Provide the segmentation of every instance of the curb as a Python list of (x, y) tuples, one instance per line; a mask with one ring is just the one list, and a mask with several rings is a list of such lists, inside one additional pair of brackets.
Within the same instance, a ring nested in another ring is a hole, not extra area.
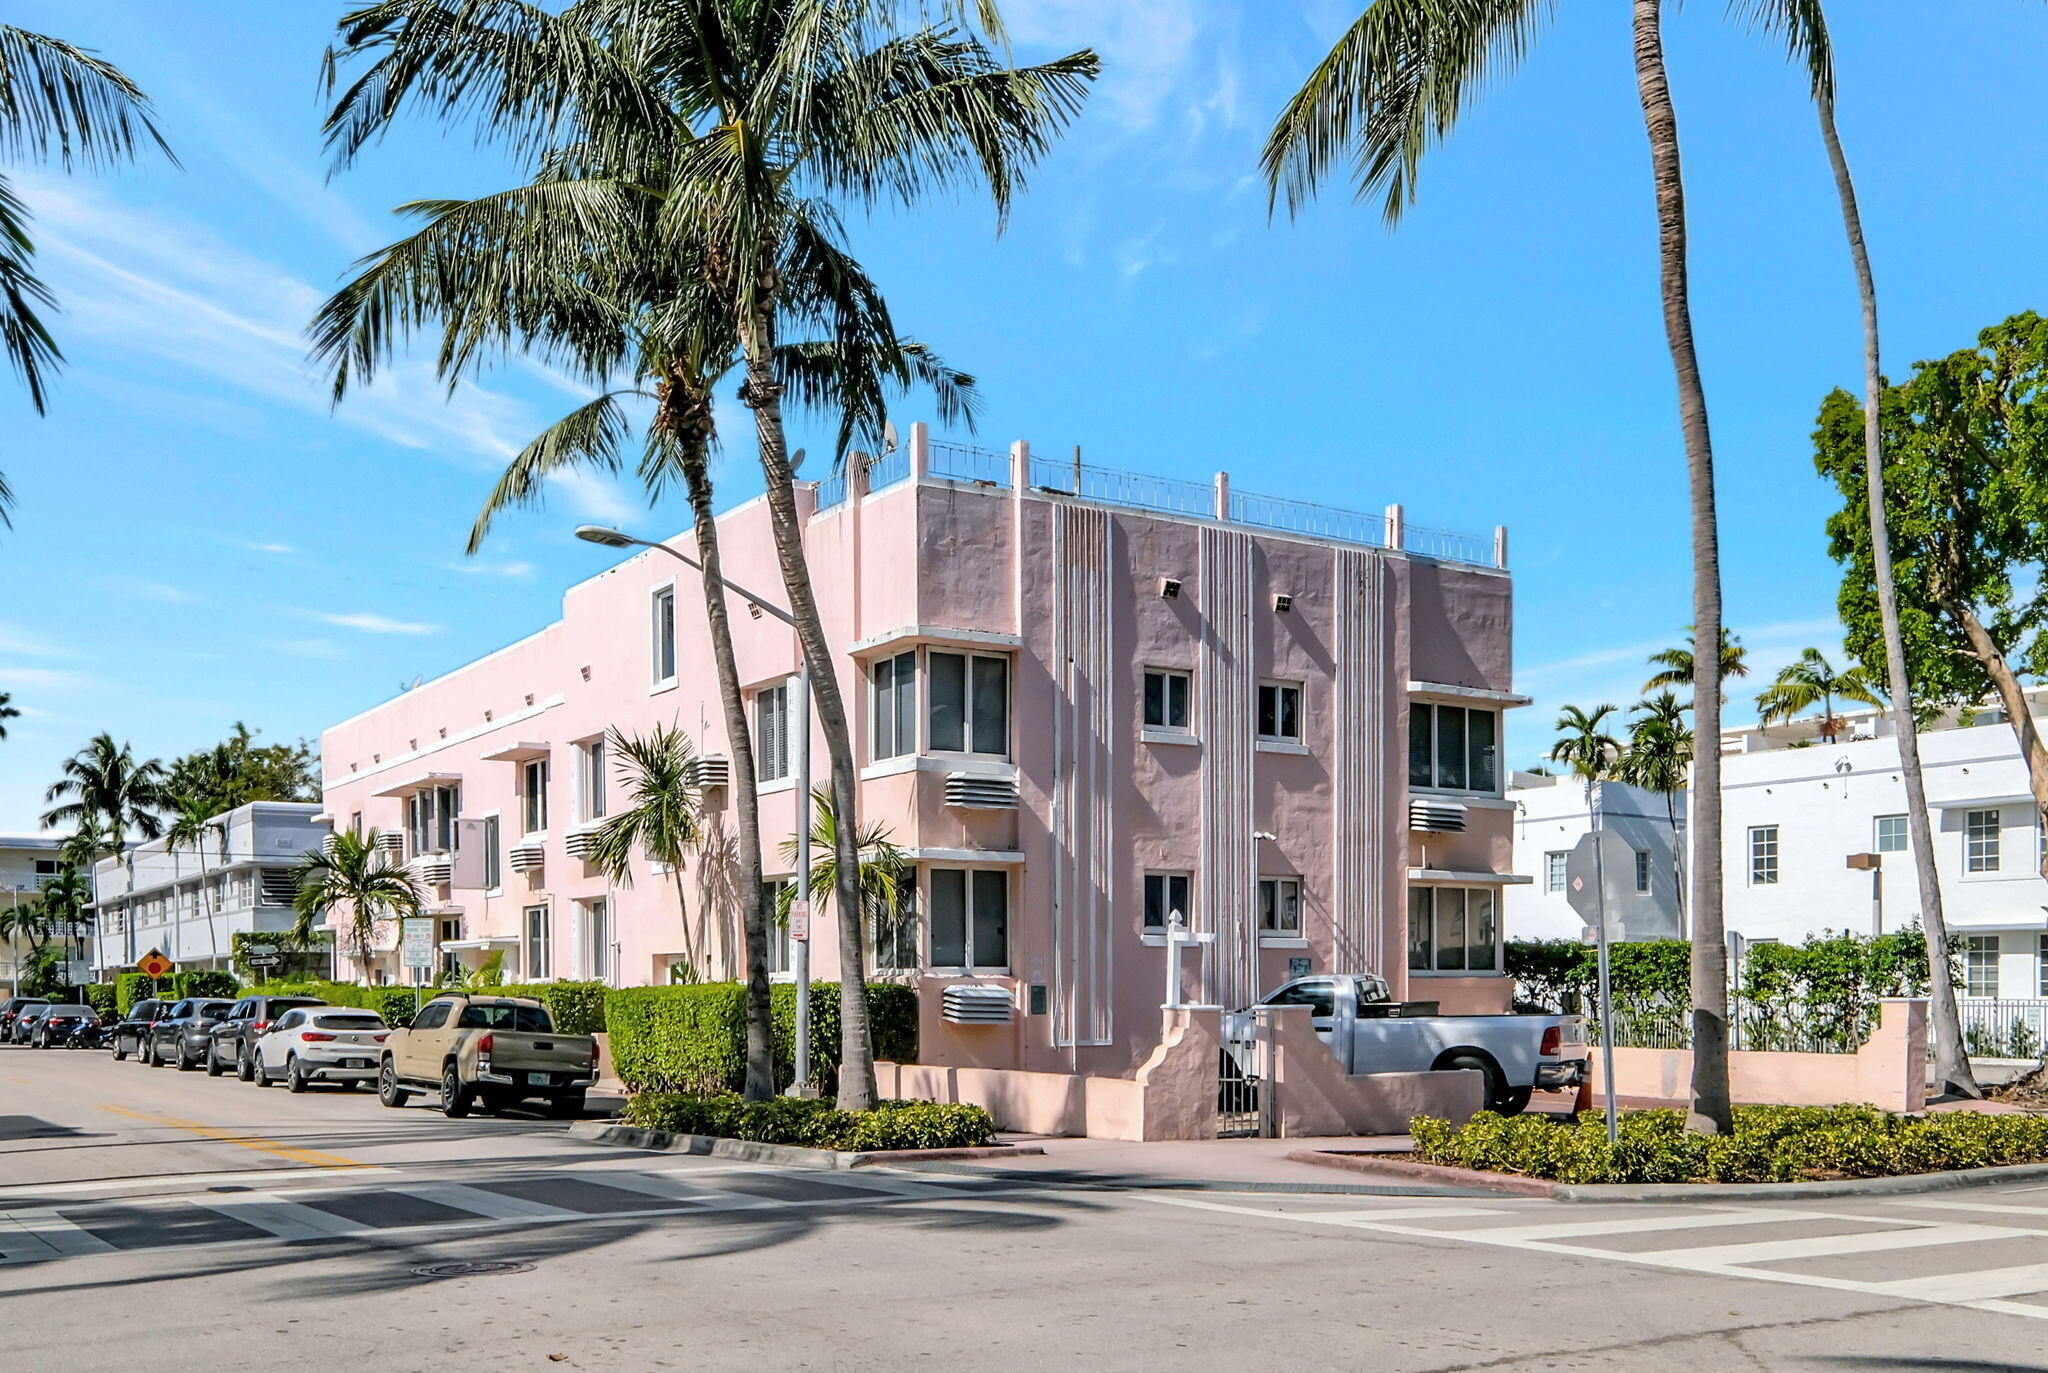
[(1329, 1182), (1319, 1183), (1185, 1178), (1161, 1175), (1095, 1173), (1054, 1169), (1023, 1170), (936, 1161), (927, 1163), (925, 1154), (895, 1164), (902, 1170), (1027, 1181), (1047, 1187), (1115, 1191), (1185, 1191), (1236, 1194), (1334, 1195), (1347, 1196), (1461, 1198), (1492, 1195), (1492, 1191), (1476, 1187)]
[(600, 1121), (580, 1121), (569, 1127), (570, 1136), (592, 1143), (652, 1151), (698, 1155), (819, 1170), (836, 1171), (867, 1167), (900, 1165), (911, 1161), (995, 1158), (1044, 1153), (1038, 1146), (997, 1146), (948, 1149), (847, 1152), (690, 1134), (677, 1134)]
[(1565, 1184), (1550, 1180), (1324, 1151), (1300, 1150), (1285, 1155), (1290, 1160), (1416, 1183), (1482, 1190), (1488, 1193), (1582, 1203), (1649, 1202), (1695, 1202), (1711, 1203), (1853, 1196), (1905, 1195), (2014, 1182), (2048, 1180), (2048, 1164), (2029, 1164), (1872, 1178), (1787, 1183)]

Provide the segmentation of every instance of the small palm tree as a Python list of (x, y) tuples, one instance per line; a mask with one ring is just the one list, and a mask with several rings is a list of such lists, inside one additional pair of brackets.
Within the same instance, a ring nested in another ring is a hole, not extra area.
[(24, 901), (17, 901), (5, 911), (0, 911), (0, 937), (10, 941), (27, 940), (36, 951), (49, 939), (55, 920), (43, 901), (34, 898)]
[(366, 837), (344, 829), (330, 836), (322, 848), (306, 850), (292, 872), (296, 886), (293, 903), (296, 919), (290, 935), (295, 946), (309, 946), (317, 926), (332, 924), (337, 916), (348, 920), (336, 937), (348, 950), (364, 983), (368, 984), (378, 925), (419, 913), (422, 897), (406, 868), (392, 864), (378, 844), (375, 830)]
[(1885, 702), (1883, 694), (1860, 665), (1838, 672), (1819, 650), (1809, 647), (1803, 651), (1799, 659), (1781, 670), (1770, 687), (1758, 695), (1759, 717), (1765, 725), (1789, 720), (1816, 704), (1823, 706), (1820, 728), (1822, 739), (1831, 744), (1836, 742), (1841, 722), (1835, 714), (1834, 704), (1837, 699), (1883, 708)]
[(647, 736), (628, 736), (616, 727), (609, 732), (607, 751), (626, 790), (626, 806), (603, 821), (593, 838), (589, 861), (617, 883), (632, 886), (632, 860), (637, 854), (667, 867), (676, 891), (685, 960), (702, 975), (708, 949), (700, 950), (692, 932), (683, 878), (686, 856), (699, 844), (702, 831), (698, 789), (695, 779), (696, 750), (690, 738), (676, 726), (657, 724)]
[(1583, 784), (1594, 827), (1599, 828), (1599, 817), (1595, 801), (1595, 787), (1598, 782), (1612, 775), (1615, 763), (1623, 752), (1621, 742), (1608, 731), (1607, 721), (1617, 710), (1612, 704), (1603, 704), (1587, 711), (1575, 705), (1565, 705), (1554, 727), (1560, 735), (1547, 755), (1551, 761), (1562, 765)]
[[(1688, 625), (1685, 644), (1652, 654), (1648, 661), (1654, 667), (1661, 668), (1644, 685), (1642, 690), (1647, 694), (1666, 687), (1693, 687), (1695, 679), (1695, 636)], [(1721, 678), (1747, 677), (1746, 650), (1737, 636), (1723, 627), (1720, 638), (1722, 646), (1720, 660)]]
[(217, 960), (220, 954), (215, 905), (212, 896), (206, 850), (208, 839), (217, 839), (222, 849), (222, 861), (226, 862), (226, 827), (213, 798), (200, 792), (173, 789), (166, 797), (170, 821), (163, 835), (174, 856), (174, 882), (178, 851), (189, 847), (197, 854), (201, 875), (200, 898), (208, 923), (210, 957)]
[(40, 819), (45, 828), (67, 823), (83, 825), (88, 819), (96, 821), (113, 853), (124, 853), (130, 829), (146, 840), (160, 837), (164, 826), (160, 814), (165, 805), (166, 771), (157, 759), (137, 761), (129, 744), (117, 744), (104, 732), (62, 764), (60, 779), (46, 790), (45, 801), (52, 804)]
[(1669, 829), (1673, 839), (1673, 867), (1678, 908), (1682, 923), (1685, 909), (1684, 846), (1679, 839), (1676, 821), (1676, 795), (1687, 786), (1693, 759), (1695, 735), (1686, 718), (1687, 708), (1669, 688), (1638, 703), (1630, 723), (1627, 749), (1613, 769), (1616, 780), (1663, 795)]
[[(0, 692), (0, 740), (5, 740), (8, 736), (6, 721), (20, 717), (21, 710), (11, 705), (11, 692)], [(0, 497), (0, 508), (4, 508), (5, 497)], [(4, 489), (4, 480), (0, 480), (0, 489)]]
[[(915, 867), (881, 821), (858, 824), (851, 836), (858, 863), (855, 885), (862, 902), (862, 913), (871, 928), (871, 947), (878, 947), (881, 934), (895, 934), (893, 922), (900, 917), (915, 889)], [(812, 792), (813, 819), (810, 838), (812, 861), (809, 885), (813, 901), (821, 905), (832, 901), (838, 888), (839, 824), (827, 789), (820, 787)], [(779, 892), (777, 918), (785, 926), (797, 892), (794, 884), (787, 884)], [(799, 845), (793, 835), (779, 845), (784, 862), (794, 865), (798, 861)]]

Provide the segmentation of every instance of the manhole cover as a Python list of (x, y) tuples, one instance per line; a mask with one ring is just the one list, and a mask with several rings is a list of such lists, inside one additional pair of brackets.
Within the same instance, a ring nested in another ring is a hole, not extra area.
[(414, 1275), (429, 1278), (446, 1278), (513, 1274), (533, 1271), (534, 1265), (530, 1263), (509, 1261), (500, 1262), (480, 1261), (476, 1262), (445, 1262), (418, 1267), (411, 1270)]

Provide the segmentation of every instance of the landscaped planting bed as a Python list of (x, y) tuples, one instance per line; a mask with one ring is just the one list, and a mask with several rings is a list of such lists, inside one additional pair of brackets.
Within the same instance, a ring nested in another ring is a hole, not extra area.
[(1736, 1106), (1732, 1135), (1710, 1136), (1686, 1132), (1682, 1111), (1671, 1109), (1629, 1111), (1620, 1118), (1619, 1139), (1610, 1145), (1599, 1113), (1587, 1112), (1570, 1125), (1539, 1116), (1506, 1117), (1483, 1111), (1461, 1128), (1437, 1118), (1417, 1117), (1410, 1124), (1416, 1159), (1429, 1164), (1580, 1184), (1789, 1182), (1907, 1175), (2048, 1161), (2048, 1117), (2022, 1114), (1939, 1113), (1923, 1117), (1901, 1116), (1867, 1106), (1827, 1107)]
[(662, 1093), (639, 1093), (630, 1098), (619, 1118), (625, 1124), (656, 1131), (850, 1152), (973, 1148), (994, 1144), (994, 1119), (979, 1105), (887, 1100), (866, 1112), (844, 1112), (825, 1101), (782, 1097), (753, 1102), (731, 1094), (704, 1097)]

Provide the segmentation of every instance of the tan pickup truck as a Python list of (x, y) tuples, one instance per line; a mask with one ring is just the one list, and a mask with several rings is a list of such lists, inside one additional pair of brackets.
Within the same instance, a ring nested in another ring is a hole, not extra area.
[(571, 1118), (583, 1111), (586, 1091), (597, 1079), (598, 1048), (592, 1036), (556, 1034), (547, 1008), (535, 999), (449, 994), (437, 997), (417, 1011), (407, 1026), (394, 1030), (384, 1044), (378, 1079), (380, 1100), (386, 1107), (402, 1107), (415, 1091), (438, 1091), (442, 1111), (451, 1118), (467, 1115), (474, 1105), (491, 1112), (526, 1099), (545, 1099), (553, 1115)]

